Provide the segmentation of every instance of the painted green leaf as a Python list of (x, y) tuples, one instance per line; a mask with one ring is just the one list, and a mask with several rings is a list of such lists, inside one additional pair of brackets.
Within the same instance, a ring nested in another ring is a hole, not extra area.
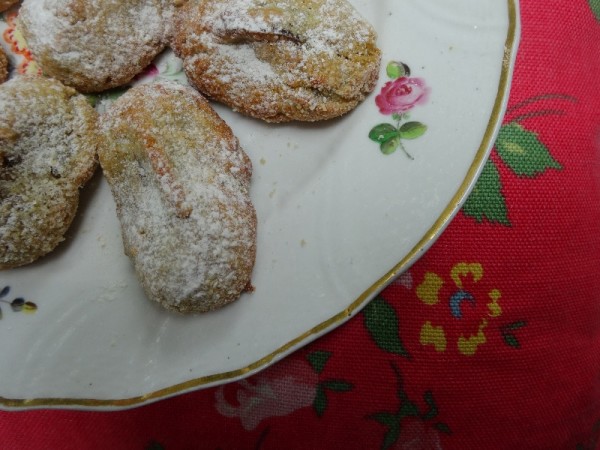
[(352, 390), (353, 386), (351, 383), (341, 380), (327, 380), (322, 383), (324, 387), (333, 391), (340, 392), (347, 392)]
[(480, 223), (486, 220), (490, 222), (510, 226), (505, 199), (501, 191), (502, 187), (498, 170), (492, 161), (487, 161), (483, 169), (482, 173), (469, 197), (466, 201), (462, 209), (463, 213), (468, 216), (473, 218)]
[(307, 359), (310, 364), (316, 373), (322, 373), (327, 362), (333, 353), (325, 351), (316, 351), (307, 355)]
[(399, 130), (399, 136), (404, 139), (415, 139), (421, 137), (427, 130), (427, 126), (419, 122), (414, 121), (412, 122), (408, 122), (402, 125)]
[(395, 61), (391, 61), (386, 68), (386, 73), (390, 79), (395, 79), (400, 78), (404, 76), (410, 76), (410, 70), (407, 65), (400, 62)]
[(400, 339), (399, 334), (399, 321), (396, 313), (392, 306), (380, 296), (378, 296), (366, 306), (363, 313), (365, 326), (378, 347), (387, 352), (410, 358), (410, 356)]
[(381, 152), (386, 155), (394, 153), (396, 151), (400, 144), (400, 137), (396, 136), (382, 143), (380, 147)]
[(20, 298), (15, 298), (11, 303), (11, 307), (13, 311), (17, 312), (22, 310), (25, 304), (26, 303), (24, 298), (22, 298), (18, 297)]
[(37, 310), (37, 306), (35, 303), (28, 301), (26, 301), (23, 306), (23, 311), (25, 312), (29, 312), (31, 313), (36, 311)]
[(592, 10), (596, 18), (596, 19), (600, 21), (600, 0), (589, 0), (589, 3)]
[(369, 138), (374, 141), (379, 143), (383, 143), (394, 137), (398, 135), (398, 130), (392, 124), (386, 123), (381, 124), (377, 125), (371, 130), (369, 134)]
[(499, 155), (505, 164), (511, 168), (518, 176), (529, 177), (533, 177), (545, 172), (550, 168), (559, 169), (563, 168), (550, 154), (548, 150), (535, 133), (525, 129), (523, 126), (517, 123), (511, 123), (501, 127), (496, 143), (496, 147)]
[(318, 417), (322, 417), (324, 414), (327, 407), (328, 402), (327, 395), (324, 388), (320, 385), (318, 385), (316, 394), (315, 398), (313, 402), (313, 407)]

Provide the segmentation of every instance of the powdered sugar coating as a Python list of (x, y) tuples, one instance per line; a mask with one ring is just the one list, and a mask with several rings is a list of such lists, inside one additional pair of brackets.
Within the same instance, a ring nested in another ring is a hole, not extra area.
[(117, 207), (125, 250), (132, 260), (141, 283), (148, 297), (167, 308), (181, 312), (203, 312), (220, 307), (236, 299), (249, 284), (256, 251), (256, 215), (249, 197), (249, 186), (252, 168), (251, 163), (228, 127), (201, 96), (191, 88), (165, 81), (135, 87), (119, 98), (101, 119), (101, 130), (107, 138), (99, 153), (101, 165), (110, 184)]
[(172, 46), (178, 55), (183, 58), (186, 73), (194, 86), (211, 97), (229, 105), (243, 113), (269, 121), (276, 122), (291, 120), (322, 120), (343, 114), (354, 108), (376, 85), (381, 55), (376, 45), (376, 35), (371, 25), (345, 0), (239, 0), (235, 2), (203, 0), (186, 3), (176, 16), (176, 29)]
[(24, 0), (19, 13), (18, 25), (39, 65), (45, 73), (82, 92), (97, 92), (127, 83), (148, 64), (167, 44), (171, 31), (173, 8), (170, 0)]
[(79, 189), (91, 176), (96, 166), (97, 127), (97, 114), (84, 97), (54, 80), (41, 78), (18, 77), (0, 85), (0, 269), (26, 265), (54, 249), (62, 240), (75, 215), (79, 198)]

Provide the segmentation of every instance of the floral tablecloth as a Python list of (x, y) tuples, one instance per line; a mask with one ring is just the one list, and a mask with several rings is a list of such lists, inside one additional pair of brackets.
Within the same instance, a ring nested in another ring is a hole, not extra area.
[(437, 243), (411, 268), (347, 324), (247, 380), (184, 395), (130, 410), (111, 413), (51, 410), (0, 413), (1, 449), (323, 449), (600, 449), (600, 81), (600, 0), (521, 0), (522, 38), (509, 105), (495, 148), (472, 195)]

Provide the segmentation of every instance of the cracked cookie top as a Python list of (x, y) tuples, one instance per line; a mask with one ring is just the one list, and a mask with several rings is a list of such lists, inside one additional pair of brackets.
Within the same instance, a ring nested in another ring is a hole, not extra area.
[(376, 33), (370, 24), (346, 0), (241, 0), (234, 2), (207, 0), (189, 1), (176, 13), (173, 49), (184, 61), (184, 68), (191, 83), (202, 92), (242, 113), (271, 122), (281, 122), (293, 120), (310, 121), (329, 119), (350, 111), (374, 89), (378, 77), (381, 54), (376, 45)]

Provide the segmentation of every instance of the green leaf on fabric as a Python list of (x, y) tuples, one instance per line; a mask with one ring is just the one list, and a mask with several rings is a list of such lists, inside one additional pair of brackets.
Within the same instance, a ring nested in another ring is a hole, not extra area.
[(151, 441), (145, 448), (145, 450), (163, 450), (165, 449), (163, 445), (156, 441)]
[(462, 210), (464, 214), (474, 219), (480, 223), (486, 220), (492, 223), (498, 223), (509, 227), (511, 224), (508, 218), (507, 208), (505, 199), (501, 191), (502, 187), (500, 177), (498, 170), (492, 161), (488, 160), (485, 165), (480, 176), (475, 185), (470, 195), (463, 206)]
[(399, 417), (414, 416), (418, 416), (419, 412), (418, 408), (416, 404), (410, 400), (408, 393), (404, 390), (403, 383), (402, 375), (397, 367), (394, 363), (391, 363), (391, 366), (394, 372), (397, 383), (396, 396), (400, 401), (400, 405), (398, 415)]
[(376, 421), (381, 424), (385, 426), (390, 427), (394, 426), (398, 421), (399, 420), (397, 416), (393, 414), (385, 412), (380, 412), (382, 413), (375, 413), (369, 416), (368, 417), (368, 418)]
[(399, 416), (403, 418), (404, 417), (416, 417), (420, 416), (418, 406), (413, 402), (407, 399), (406, 400), (402, 402), (399, 413)]
[(402, 125), (399, 129), (399, 136), (404, 139), (415, 139), (421, 137), (427, 130), (427, 126), (419, 122), (413, 121), (412, 122), (408, 122)]
[(503, 329), (508, 330), (517, 330), (517, 329), (525, 327), (527, 324), (527, 322), (520, 320), (522, 321), (518, 321), (505, 325), (503, 328)]
[(513, 332), (527, 325), (528, 324), (524, 320), (520, 320), (516, 322), (510, 323), (501, 327), (500, 331), (505, 344), (513, 348), (521, 348), (521, 344), (518, 338)]
[(318, 417), (322, 417), (327, 409), (328, 402), (327, 395), (323, 386), (319, 384), (317, 387), (317, 391), (313, 403), (313, 407)]
[(498, 154), (506, 165), (510, 167), (518, 176), (527, 177), (531, 178), (545, 172), (549, 169), (562, 169), (562, 167), (550, 154), (547, 148), (539, 139), (536, 133), (525, 129), (523, 126), (517, 123), (511, 123), (501, 127), (496, 143)]
[(401, 430), (399, 422), (396, 422), (390, 427), (385, 435), (382, 445), (381, 449), (386, 450), (388, 449), (397, 442), (400, 436), (400, 432)]
[(379, 143), (383, 143), (396, 136), (398, 131), (394, 125), (387, 123), (382, 123), (372, 128), (369, 134), (369, 138), (374, 141)]
[(350, 383), (343, 380), (327, 380), (322, 383), (324, 387), (333, 391), (340, 392), (347, 392), (352, 390), (354, 386)]
[(433, 397), (433, 393), (430, 391), (426, 391), (423, 397), (425, 402), (428, 406), (428, 411), (421, 416), (423, 420), (430, 420), (438, 416), (438, 408), (435, 401)]
[(452, 434), (450, 427), (446, 424), (441, 422), (439, 422), (434, 425), (434, 428), (441, 432), (445, 434), (450, 435)]
[(331, 357), (332, 353), (327, 351), (316, 351), (307, 355), (307, 359), (312, 368), (319, 374), (323, 371), (326, 364), (330, 357)]
[(501, 334), (504, 341), (507, 345), (513, 348), (518, 349), (522, 347), (517, 337), (513, 332), (517, 330), (526, 326), (528, 324), (524, 321), (517, 321), (512, 323), (505, 325), (501, 327)]
[(600, 0), (589, 0), (589, 3), (592, 10), (596, 18), (596, 19), (600, 21)]
[(427, 427), (432, 426), (439, 431), (446, 434), (451, 434), (450, 427), (444, 423), (435, 421), (435, 418), (438, 414), (438, 409), (432, 392), (428, 391), (423, 394), (424, 401), (428, 406), (428, 411), (424, 413), (420, 413), (418, 405), (410, 399), (408, 394), (403, 387), (403, 378), (401, 373), (394, 361), (389, 361), (397, 382), (396, 395), (399, 400), (399, 404), (395, 413), (385, 412), (378, 412), (367, 416), (367, 419), (374, 420), (387, 428), (381, 448), (386, 449), (394, 445), (398, 440), (401, 435), (402, 425), (406, 422), (420, 421)]
[(515, 335), (510, 333), (504, 333), (502, 336), (505, 343), (511, 347), (515, 348), (519, 348), (521, 347), (520, 343)]
[(365, 326), (375, 343), (380, 349), (390, 353), (402, 356), (406, 358), (411, 358), (400, 339), (399, 334), (399, 320), (395, 311), (391, 305), (379, 295), (366, 306), (363, 313)]
[(584, 443), (578, 443), (575, 450), (597, 450), (600, 448), (599, 443), (600, 445), (600, 420), (595, 422), (595, 423), (591, 432), (590, 438)]

